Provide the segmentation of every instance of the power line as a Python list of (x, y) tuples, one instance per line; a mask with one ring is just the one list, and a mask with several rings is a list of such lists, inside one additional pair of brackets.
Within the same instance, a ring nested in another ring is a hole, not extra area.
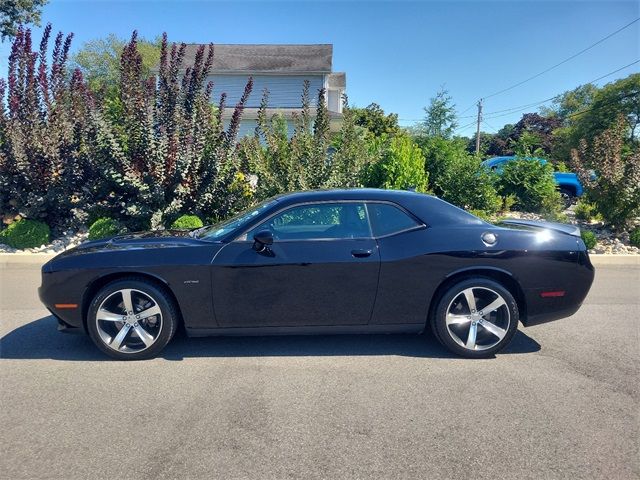
[[(464, 114), (465, 113), (475, 106), (476, 106), (476, 103), (471, 104), (471, 105), (461, 112), (460, 111), (460, 115)], [(466, 118), (464, 117), (460, 117), (460, 116), (457, 118)]]
[[(633, 92), (621, 96), (608, 102), (586, 108), (582, 110), (566, 116), (565, 119), (567, 119), (582, 115), (596, 109), (598, 109), (612, 105), (622, 100), (636, 96), (637, 96), (637, 92)], [(455, 132), (462, 130), (476, 124), (476, 120), (470, 123), (456, 129)], [(493, 127), (490, 124), (489, 125), (483, 117), (482, 122), (483, 123), (497, 132), (498, 130)]]
[(566, 116), (565, 118), (572, 118), (581, 115), (597, 108), (607, 107), (627, 98), (633, 97), (637, 95), (637, 92), (633, 92), (627, 94), (608, 102), (598, 105), (594, 105), (590, 107), (574, 113)]
[[(536, 106), (549, 102), (557, 98), (561, 94), (557, 94), (553, 96), (543, 100), (505, 109), (488, 112), (483, 115), (483, 118), (497, 118), (505, 116)], [(630, 63), (590, 81), (583, 83), (577, 87), (597, 82), (616, 73), (636, 64), (640, 63), (640, 59)], [(424, 120), (424, 118), (416, 119), (410, 119), (398, 118), (399, 121), (415, 122)], [(477, 115), (458, 116), (457, 119), (477, 118)], [(474, 121), (464, 127), (459, 127), (456, 131), (476, 123), (476, 121)], [(485, 117), (486, 114), (489, 117)]]
[(573, 55), (558, 63), (546, 69), (541, 72), (513, 85), (483, 97), (484, 100), (511, 90), (538, 77), (564, 64), (582, 54), (607, 40), (640, 20), (640, 16), (634, 20), (608, 35)]
[(483, 122), (484, 124), (495, 132), (499, 131), (494, 127), (484, 120), (482, 120), (482, 124)]
[(476, 124), (476, 120), (475, 120), (471, 122), (470, 123), (460, 127), (456, 128), (457, 129), (453, 132), (457, 132), (463, 130), (472, 125), (474, 125)]
[[(555, 95), (555, 96), (536, 102), (507, 109), (494, 111), (492, 112), (487, 112), (486, 115), (492, 115), (487, 118), (496, 118), (508, 115), (527, 109), (531, 107), (536, 106), (552, 101), (560, 95)], [(583, 85), (594, 83), (638, 63), (640, 63), (640, 59), (639, 59), (615, 70), (590, 81), (582, 84)], [(495, 114), (501, 114), (499, 115), (493, 115)]]

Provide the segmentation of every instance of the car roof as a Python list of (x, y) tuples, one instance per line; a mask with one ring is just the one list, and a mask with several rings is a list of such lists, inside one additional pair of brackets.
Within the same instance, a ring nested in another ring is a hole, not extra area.
[(280, 202), (295, 203), (311, 201), (350, 200), (359, 200), (400, 201), (407, 198), (418, 196), (422, 198), (427, 197), (433, 198), (429, 195), (406, 190), (393, 190), (370, 188), (352, 188), (350, 189), (326, 189), (302, 191), (288, 193), (277, 196), (276, 200)]
[(427, 225), (455, 225), (484, 224), (484, 222), (471, 214), (432, 195), (406, 190), (394, 190), (367, 188), (354, 188), (352, 189), (335, 189), (303, 191), (283, 194), (274, 198), (281, 207), (293, 204), (320, 201), (339, 201), (350, 200), (373, 201), (386, 201), (398, 204), (410, 212)]
[[(515, 160), (517, 158), (514, 154), (513, 156), (503, 156), (493, 157), (488, 159), (484, 161), (487, 165), (492, 166), (492, 165), (506, 162)], [(531, 156), (525, 157), (519, 157), (520, 159), (533, 161), (537, 161), (543, 163), (547, 162), (545, 159)]]
[(513, 160), (516, 156), (499, 156), (497, 157), (493, 157), (486, 160), (484, 162), (490, 165), (507, 161)]

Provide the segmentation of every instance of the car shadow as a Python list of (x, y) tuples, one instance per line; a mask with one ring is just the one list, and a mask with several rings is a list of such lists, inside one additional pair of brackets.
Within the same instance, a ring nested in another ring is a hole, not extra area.
[[(185, 358), (200, 357), (256, 357), (279, 356), (368, 356), (391, 355), (430, 358), (458, 358), (441, 346), (432, 335), (405, 335), (399, 334), (377, 335), (257, 336), (188, 338), (182, 330), (161, 353), (160, 358), (179, 361)], [(48, 359), (68, 361), (99, 361), (110, 359), (97, 349), (87, 335), (60, 334), (56, 332), (57, 323), (53, 316), (47, 316), (24, 325), (8, 333), (0, 339), (0, 359)], [(537, 342), (519, 330), (510, 344), (501, 354), (519, 354), (535, 352), (541, 348)]]

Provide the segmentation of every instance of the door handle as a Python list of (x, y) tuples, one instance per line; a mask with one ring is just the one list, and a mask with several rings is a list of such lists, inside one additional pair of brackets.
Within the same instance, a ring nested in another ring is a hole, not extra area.
[(356, 249), (351, 251), (352, 256), (358, 258), (365, 258), (370, 256), (373, 252), (373, 250), (369, 249)]

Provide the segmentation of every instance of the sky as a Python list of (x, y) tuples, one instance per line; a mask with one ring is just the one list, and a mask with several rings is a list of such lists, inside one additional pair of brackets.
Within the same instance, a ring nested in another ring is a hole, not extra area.
[[(171, 41), (195, 43), (331, 43), (334, 47), (333, 69), (347, 73), (347, 91), (350, 103), (362, 107), (374, 101), (390, 112), (398, 113), (401, 125), (410, 125), (424, 118), (423, 108), (442, 86), (452, 95), (460, 117), (458, 134), (472, 136), (475, 130), (474, 119), (477, 101), (545, 70), (607, 36), (640, 16), (640, 1), (447, 1), (323, 1), (299, 0), (294, 2), (238, 1), (66, 0), (51, 0), (43, 9), (42, 23), (52, 22), (54, 30), (75, 33), (73, 49), (79, 48), (84, 42), (113, 33), (126, 39), (135, 28), (142, 37), (153, 38), (166, 31)], [(517, 122), (524, 111), (536, 111), (537, 107), (500, 115), (493, 112), (541, 101), (595, 79), (640, 59), (640, 21), (572, 60), (518, 87), (484, 100), (485, 119), (481, 130), (494, 132), (505, 124)], [(640, 62), (600, 81), (600, 85), (640, 70)], [(0, 77), (5, 76), (9, 44), (0, 44)], [(37, 40), (42, 28), (34, 28)]]

